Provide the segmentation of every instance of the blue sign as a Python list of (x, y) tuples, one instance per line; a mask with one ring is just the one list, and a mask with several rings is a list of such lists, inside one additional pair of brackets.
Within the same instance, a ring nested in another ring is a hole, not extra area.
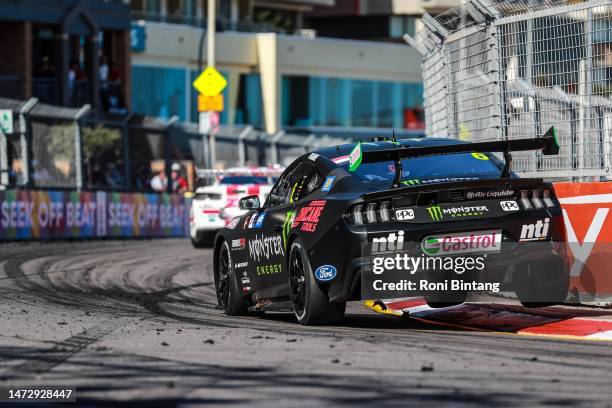
[(135, 52), (144, 52), (146, 45), (146, 38), (145, 25), (137, 22), (132, 22), (130, 33), (131, 50)]
[(329, 281), (335, 278), (337, 271), (335, 267), (331, 265), (325, 265), (318, 267), (315, 272), (315, 277), (320, 281)]
[(321, 191), (323, 192), (327, 192), (331, 190), (333, 184), (336, 177), (334, 176), (328, 176), (325, 180), (322, 186)]

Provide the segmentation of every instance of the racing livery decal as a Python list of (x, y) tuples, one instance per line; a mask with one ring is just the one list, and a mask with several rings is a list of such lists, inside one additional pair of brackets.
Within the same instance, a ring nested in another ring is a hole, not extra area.
[(260, 236), (255, 235), (254, 239), (249, 240), (248, 245), (250, 258), (258, 262), (263, 259), (268, 260), (273, 256), (284, 255), (285, 253), (281, 235), (265, 236), (263, 234)]
[(547, 239), (548, 235), (550, 218), (546, 218), (543, 220), (539, 220), (535, 223), (522, 225), (521, 233), (520, 237), (520, 241), (531, 241), (542, 240)]
[(446, 178), (424, 179), (414, 179), (406, 180), (402, 181), (402, 184), (413, 186), (411, 185), (431, 184), (448, 183), (468, 181), (479, 180), (479, 177), (444, 177)]
[(237, 239), (233, 239), (231, 244), (232, 250), (241, 250), (245, 248), (246, 242), (245, 238), (241, 238)]
[(314, 200), (316, 201), (311, 201), (308, 205), (300, 209), (298, 215), (294, 219), (291, 225), (291, 228), (298, 228), (304, 232), (312, 232), (316, 231), (319, 221), (321, 215), (326, 204), (326, 200)]
[(263, 275), (267, 275), (276, 274), (282, 272), (282, 264), (278, 263), (274, 264), (258, 265), (256, 268), (256, 274), (260, 276)]
[(481, 216), (489, 212), (487, 206), (467, 206), (444, 208), (437, 205), (426, 208), (427, 213), (433, 221), (441, 221), (445, 216), (449, 216), (452, 218), (457, 218), (470, 217)]
[(334, 266), (330, 265), (322, 265), (317, 268), (315, 272), (315, 277), (320, 281), (329, 281), (335, 278), (337, 274), (337, 270)]
[(495, 190), (491, 191), (470, 191), (466, 193), (466, 199), (477, 199), (498, 198), (503, 198), (510, 197), (514, 195), (514, 190)]
[(421, 247), (424, 253), (431, 256), (444, 255), (461, 254), (477, 252), (499, 252), (501, 249), (501, 239), (502, 237), (501, 230), (490, 230), (488, 231), (482, 231), (471, 233), (453, 233), (441, 235), (435, 235), (426, 237), (421, 243)]
[(329, 192), (331, 189), (333, 184), (336, 177), (334, 176), (328, 176), (325, 180), (321, 188), (321, 191), (324, 192)]
[(520, 211), (520, 208), (516, 201), (502, 201), (501, 200), (500, 205), (503, 211), (508, 212)]
[(240, 221), (240, 217), (235, 217), (227, 224), (226, 228), (230, 229), (234, 229), (239, 222)]
[(262, 225), (266, 215), (266, 212), (261, 212), (263, 213), (259, 214), (254, 225), (254, 228), (260, 228)]

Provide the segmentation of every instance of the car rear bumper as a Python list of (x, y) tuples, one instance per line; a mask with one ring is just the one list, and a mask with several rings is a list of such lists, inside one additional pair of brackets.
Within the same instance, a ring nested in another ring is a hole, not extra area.
[[(506, 244), (502, 252), (493, 254), (489, 253), (483, 254), (476, 253), (453, 255), (455, 257), (468, 256), (472, 257), (485, 256), (485, 268), (471, 276), (481, 282), (498, 282), (503, 289), (512, 291), (513, 276), (525, 265), (535, 265), (550, 276), (563, 280), (569, 278), (569, 268), (567, 260), (567, 249), (564, 243), (552, 241), (541, 241), (536, 243), (528, 243), (518, 242)], [(343, 279), (330, 285), (328, 293), (331, 301), (368, 300), (373, 297), (363, 296), (362, 287), (362, 278), (365, 273), (372, 274), (372, 256), (359, 256), (349, 262), (344, 272)], [(437, 280), (446, 278), (450, 275), (444, 275), (437, 271), (418, 270), (413, 276), (406, 272), (404, 277), (412, 280), (416, 277)], [(401, 252), (413, 257), (427, 256), (416, 248)], [(468, 275), (450, 274), (459, 278), (464, 278)], [(390, 256), (390, 254), (378, 254), (374, 256)], [(415, 294), (411, 293), (404, 296), (410, 296)], [(554, 271), (551, 276), (551, 267)]]

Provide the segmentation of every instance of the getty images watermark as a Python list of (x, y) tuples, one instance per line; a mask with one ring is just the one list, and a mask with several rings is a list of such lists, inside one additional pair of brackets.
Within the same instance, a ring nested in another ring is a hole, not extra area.
[(433, 236), (427, 237), (420, 242), (404, 243), (404, 232), (400, 231), (376, 238), (364, 248), (370, 266), (362, 271), (362, 295), (369, 298), (377, 298), (411, 296), (417, 296), (434, 293), (471, 292), (500, 292), (500, 282), (491, 281), (485, 282), (478, 279), (485, 270), (488, 253), (499, 252), (501, 243), (501, 235), (495, 230), (472, 233), (445, 234), (444, 238)]

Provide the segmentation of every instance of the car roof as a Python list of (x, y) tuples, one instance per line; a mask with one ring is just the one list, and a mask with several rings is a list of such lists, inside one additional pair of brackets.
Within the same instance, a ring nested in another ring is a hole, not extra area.
[[(397, 140), (398, 144), (411, 147), (422, 147), (430, 146), (451, 145), (467, 143), (456, 139), (433, 137), (429, 138), (424, 138), (402, 139)], [(351, 143), (349, 144), (345, 144), (323, 148), (315, 151), (314, 152), (330, 159), (348, 155), (356, 145), (356, 143)], [(389, 140), (383, 141), (361, 142), (362, 151), (383, 150), (389, 150), (393, 149), (397, 146)]]

